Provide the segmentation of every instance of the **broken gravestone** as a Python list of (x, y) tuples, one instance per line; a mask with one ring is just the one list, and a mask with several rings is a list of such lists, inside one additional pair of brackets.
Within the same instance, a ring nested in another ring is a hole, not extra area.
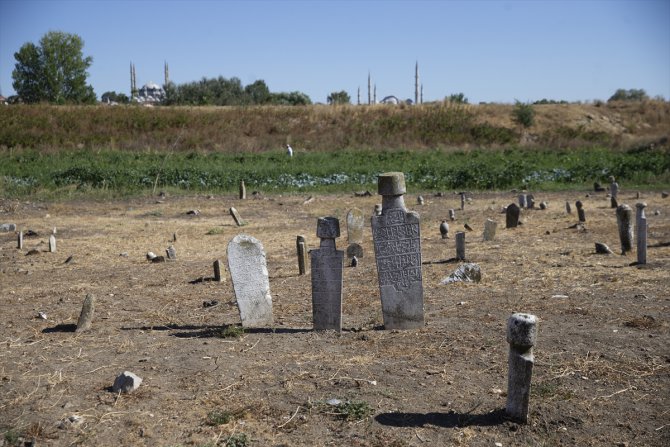
[(227, 249), (229, 268), (243, 327), (255, 327), (272, 325), (273, 321), (272, 304), (272, 298), (270, 292), (266, 256), (262, 244), (256, 238), (243, 234), (234, 237), (229, 243)]
[(238, 212), (234, 207), (230, 207), (229, 212), (230, 214), (233, 218), (237, 226), (241, 226), (245, 225), (245, 223), (241, 218)]
[(118, 393), (129, 393), (135, 390), (139, 387), (142, 382), (142, 378), (133, 373), (128, 371), (124, 371), (123, 373), (116, 377), (112, 388), (113, 392)]
[(341, 331), (342, 297), (344, 252), (336, 249), (335, 238), (340, 237), (339, 220), (334, 217), (323, 217), (318, 219), (317, 226), (317, 236), (321, 240), (319, 248), (310, 251), (312, 291), (313, 324), (314, 330), (332, 330)]
[(473, 282), (477, 283), (481, 281), (481, 269), (479, 265), (474, 263), (466, 263), (461, 265), (451, 274), (447, 277), (442, 280), (440, 284), (448, 284), (458, 282)]
[(391, 172), (378, 175), (378, 191), (382, 198), (382, 216), (373, 216), (371, 221), (384, 324), (385, 329), (407, 329), (424, 327), (423, 290), (421, 260), (420, 219), (417, 213), (406, 210), (403, 196), (406, 192), (404, 174), (400, 172)]
[(87, 294), (83, 303), (80, 315), (78, 320), (77, 325), (75, 332), (82, 332), (86, 331), (90, 329), (92, 325), (92, 321), (95, 309), (95, 297), (91, 294)]
[(508, 389), (506, 407), (506, 414), (512, 419), (525, 424), (528, 420), (529, 404), (532, 373), (534, 362), (533, 349), (537, 336), (537, 317), (530, 314), (516, 313), (508, 318), (507, 333), (507, 340), (510, 346), (508, 364)]

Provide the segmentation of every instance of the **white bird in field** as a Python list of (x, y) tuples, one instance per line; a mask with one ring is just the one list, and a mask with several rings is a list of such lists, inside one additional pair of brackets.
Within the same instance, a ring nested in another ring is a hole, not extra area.
[(294, 156), (293, 155), (293, 151), (292, 147), (288, 144), (286, 144), (287, 151), (287, 155), (290, 157)]

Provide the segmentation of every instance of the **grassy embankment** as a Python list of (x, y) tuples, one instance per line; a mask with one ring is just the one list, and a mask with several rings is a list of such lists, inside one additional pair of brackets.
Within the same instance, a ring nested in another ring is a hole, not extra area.
[[(623, 184), (657, 188), (670, 185), (670, 103), (663, 102), (604, 105), (536, 105), (535, 125), (524, 130), (511, 121), (513, 106), (432, 104), (418, 107), (325, 107), (179, 108), (21, 106), (0, 108), (0, 195), (8, 197), (31, 196), (51, 198), (93, 193), (107, 195), (136, 194), (157, 189), (212, 192), (233, 191), (243, 179), (250, 190), (308, 191), (315, 190), (342, 191), (373, 189), (377, 173), (394, 169), (405, 172), (410, 190), (531, 188), (536, 189), (561, 189), (584, 187), (614, 174)], [(289, 160), (281, 149), (288, 141), (296, 151), (295, 157)]]

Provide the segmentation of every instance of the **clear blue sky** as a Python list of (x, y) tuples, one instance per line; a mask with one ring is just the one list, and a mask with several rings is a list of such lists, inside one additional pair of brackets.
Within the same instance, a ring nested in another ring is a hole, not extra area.
[(0, 0), (0, 90), (5, 97), (13, 94), (11, 73), (15, 64), (14, 54), (25, 42), (37, 42), (49, 29), (79, 34), (85, 42), (84, 53), (93, 57), (89, 80), (98, 96), (107, 90), (129, 93), (129, 63), (135, 63), (138, 87), (150, 81), (162, 84), (164, 60), (169, 63), (170, 79), (178, 84), (217, 76), (239, 77), (244, 85), (262, 78), (273, 92), (299, 90), (309, 95), (314, 102), (325, 102), (329, 92), (346, 90), (355, 102), (359, 86), (363, 103), (367, 100), (367, 77), (370, 72), (379, 99), (390, 94), (403, 98), (414, 98), (414, 63), (419, 62), (420, 79), (424, 87), (424, 101), (437, 100), (462, 91), (472, 103), (530, 101), (544, 98), (571, 101), (606, 100), (619, 88), (642, 88), (650, 95), (670, 99), (670, 0), (578, 0), (368, 1), (215, 1)]

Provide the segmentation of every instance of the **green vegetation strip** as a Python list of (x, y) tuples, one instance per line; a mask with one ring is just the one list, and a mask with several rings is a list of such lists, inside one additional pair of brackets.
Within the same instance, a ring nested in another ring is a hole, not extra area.
[(611, 174), (625, 184), (660, 188), (670, 184), (670, 153), (667, 147), (646, 146), (626, 151), (613, 151), (601, 148), (554, 150), (521, 149), (454, 151), (437, 150), (421, 151), (354, 151), (300, 153), (290, 159), (284, 152), (240, 153), (129, 152), (114, 150), (90, 151), (84, 150), (47, 153), (30, 150), (4, 150), (0, 152), (0, 194), (5, 197), (18, 197), (41, 194), (53, 198), (102, 192), (118, 195), (134, 195), (164, 189), (192, 192), (235, 192), (243, 179), (249, 191), (258, 190), (264, 192), (309, 191), (350, 192), (354, 190), (375, 189), (377, 174), (388, 171), (403, 171), (410, 190), (473, 189), (483, 190), (527, 187), (535, 189), (567, 189), (588, 185), (595, 181), (604, 183)]

